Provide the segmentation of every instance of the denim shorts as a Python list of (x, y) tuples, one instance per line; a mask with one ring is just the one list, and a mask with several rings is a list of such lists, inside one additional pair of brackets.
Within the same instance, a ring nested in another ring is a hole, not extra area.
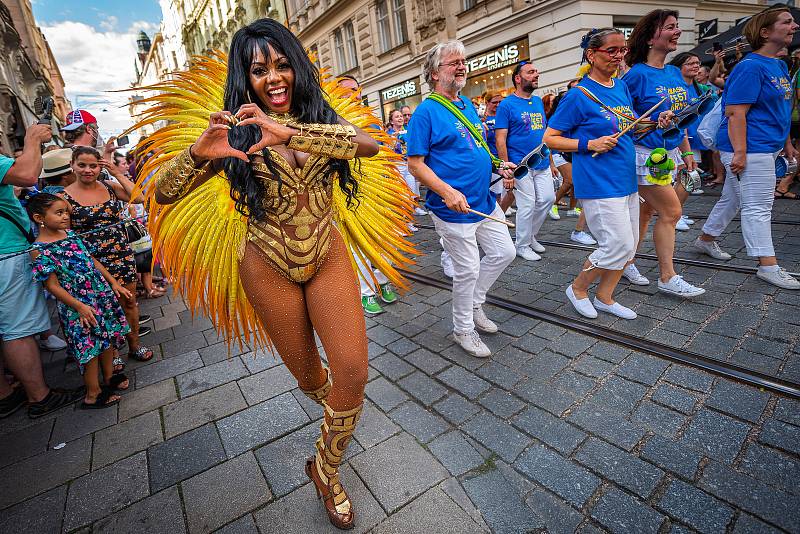
[(27, 254), (0, 258), (0, 334), (4, 341), (19, 339), (47, 331), (50, 327), (49, 315), (41, 283), (34, 282), (31, 257)]

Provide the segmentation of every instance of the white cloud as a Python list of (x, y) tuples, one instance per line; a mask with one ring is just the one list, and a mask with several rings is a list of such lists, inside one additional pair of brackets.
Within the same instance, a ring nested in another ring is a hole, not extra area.
[[(136, 43), (137, 33), (142, 29), (152, 36), (158, 25), (143, 21), (133, 23), (127, 31), (119, 32), (110, 30), (100, 31), (86, 24), (72, 21), (64, 21), (41, 27), (53, 51), (57, 63), (64, 79), (66, 92), (74, 107), (85, 109), (97, 117), (103, 138), (114, 135), (131, 126), (132, 122), (127, 110), (128, 93), (115, 93), (111, 91), (129, 88), (135, 79)], [(106, 19), (101, 26), (116, 24), (116, 18), (112, 16)]]
[(99, 25), (104, 30), (109, 31), (113, 31), (116, 27), (118, 23), (118, 18), (112, 15), (108, 15), (103, 18)]

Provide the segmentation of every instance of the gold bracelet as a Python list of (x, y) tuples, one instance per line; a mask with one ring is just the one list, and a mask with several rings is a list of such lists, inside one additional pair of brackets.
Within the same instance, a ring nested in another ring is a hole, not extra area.
[(190, 153), (190, 148), (186, 148), (162, 167), (156, 179), (156, 188), (161, 194), (171, 200), (179, 199), (185, 196), (195, 180), (206, 168), (208, 162), (203, 163), (199, 168)]
[(326, 156), (335, 159), (353, 159), (357, 153), (358, 144), (346, 139), (342, 139), (319, 136), (310, 136), (294, 135), (290, 140), (287, 146), (290, 149), (308, 153), (310, 154)]

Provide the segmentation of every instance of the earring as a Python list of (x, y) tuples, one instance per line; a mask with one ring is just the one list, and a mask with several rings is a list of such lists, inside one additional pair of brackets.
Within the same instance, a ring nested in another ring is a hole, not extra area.
[(44, 228), (45, 226), (44, 222), (41, 222), (40, 225), (41, 228)]

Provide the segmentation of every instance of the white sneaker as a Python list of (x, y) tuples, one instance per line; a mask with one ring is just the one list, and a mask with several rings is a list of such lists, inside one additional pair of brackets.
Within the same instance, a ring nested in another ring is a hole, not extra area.
[(572, 217), (579, 217), (581, 213), (581, 209), (579, 208), (574, 208), (576, 209), (571, 209), (567, 211), (567, 216)]
[(473, 319), (476, 329), (486, 333), (496, 333), (498, 329), (497, 325), (487, 317), (481, 306), (473, 308)]
[(42, 341), (41, 337), (38, 342), (41, 349), (51, 351), (58, 351), (67, 348), (67, 343), (56, 335), (52, 334)]
[(566, 290), (566, 294), (576, 311), (581, 315), (588, 318), (597, 318), (598, 315), (589, 298), (578, 299), (575, 294), (571, 284)]
[(637, 318), (637, 314), (632, 310), (622, 305), (618, 302), (615, 302), (611, 305), (607, 305), (595, 297), (593, 301), (593, 304), (596, 310), (606, 312), (617, 316), (624, 319), (632, 320)]
[(695, 224), (695, 220), (691, 219), (687, 216), (686, 215), (682, 215), (681, 218), (685, 223), (691, 226), (691, 225)]
[(443, 250), (441, 254), (440, 263), (443, 270), (445, 276), (449, 278), (453, 278), (454, 274), (454, 268), (453, 264), (452, 259), (448, 253)]
[(684, 280), (681, 276), (676, 274), (668, 282), (664, 283), (659, 278), (658, 285), (658, 290), (667, 293), (682, 297), (693, 297), (701, 295), (705, 293), (705, 289), (694, 286)]
[(517, 249), (517, 256), (529, 261), (537, 261), (541, 260), (541, 256), (534, 252), (530, 246), (523, 246), (518, 248)]
[(627, 279), (631, 283), (635, 285), (645, 286), (649, 285), (650, 281), (638, 271), (638, 269), (635, 264), (631, 264), (624, 268), (623, 273), (623, 277)]
[(704, 190), (700, 189), (695, 189), (689, 194), (695, 196), (704, 194)]
[(546, 250), (544, 246), (539, 243), (538, 242), (534, 237), (530, 240), (532, 241), (530, 247), (533, 251), (540, 254), (544, 252)]
[(420, 229), (414, 225), (409, 223), (408, 226), (408, 230), (413, 233), (415, 233)]
[(558, 211), (558, 206), (554, 204), (551, 208), (549, 212), (549, 215), (550, 219), (555, 220), (560, 220), (561, 218)]
[(461, 334), (454, 332), (453, 333), (454, 340), (468, 353), (475, 357), (484, 358), (491, 356), (491, 352), (481, 339), (477, 331), (473, 330), (467, 333)]
[(777, 271), (770, 272), (764, 271), (760, 268), (759, 268), (756, 274), (757, 277), (780, 288), (795, 290), (800, 289), (800, 282), (789, 274), (785, 269), (781, 268)]
[(595, 245), (597, 242), (591, 235), (583, 231), (572, 231), (570, 238), (570, 240), (584, 245)]
[(719, 244), (716, 240), (712, 241), (705, 241), (698, 237), (694, 242), (694, 247), (701, 252), (715, 259), (722, 260), (730, 260), (732, 256), (720, 248)]
[(425, 216), (423, 215), (428, 215), (428, 212), (425, 210), (419, 207), (416, 207), (415, 210), (415, 214), (418, 215)]
[(690, 229), (688, 224), (683, 220), (685, 219), (680, 218), (676, 224), (676, 230), (681, 231), (687, 231)]
[(510, 216), (516, 213), (516, 209), (512, 208), (514, 207), (510, 207), (504, 212), (506, 216)]

